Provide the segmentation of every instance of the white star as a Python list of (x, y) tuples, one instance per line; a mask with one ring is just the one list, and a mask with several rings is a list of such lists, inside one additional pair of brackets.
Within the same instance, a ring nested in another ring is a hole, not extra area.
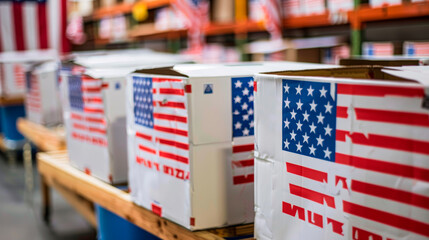
[(254, 111), (253, 113), (253, 109), (249, 109), (248, 111), (248, 115), (253, 115)]
[(309, 136), (308, 136), (306, 132), (303, 136), (303, 143), (306, 143), (304, 142), (308, 143)]
[(254, 101), (254, 97), (252, 93), (248, 98), (249, 102), (253, 102)]
[(297, 114), (294, 110), (293, 108), (292, 112), (289, 113), (291, 113), (291, 117), (292, 119), (296, 119), (296, 114)]
[(242, 106), (242, 110), (246, 110), (248, 107), (247, 103), (244, 103)]
[(289, 123), (288, 119), (287, 118), (284, 122), (285, 126), (284, 128), (287, 128), (285, 127), (289, 128), (290, 121)]
[(289, 144), (290, 144), (287, 139), (284, 141), (285, 147), (285, 148), (289, 149)]
[(325, 117), (323, 116), (321, 112), (320, 113), (318, 116), (316, 116), (318, 120), (317, 124), (318, 122), (319, 124), (319, 122), (323, 124), (323, 121)]
[(234, 125), (235, 127), (235, 129), (241, 129), (242, 125), (240, 122), (238, 122)]
[(241, 88), (242, 84), (243, 83), (239, 80), (238, 79), (235, 83), (235, 88)]
[(249, 88), (253, 87), (254, 83), (253, 79), (252, 81), (251, 79), (248, 83)]
[(244, 136), (248, 136), (249, 134), (249, 130), (246, 128), (242, 131)]
[(235, 103), (240, 103), (241, 102), (241, 98), (238, 96), (237, 95), (234, 99)]
[(294, 130), (292, 130), (291, 134), (290, 132), (291, 138), (291, 140), (295, 140), (296, 142), (295, 136), (296, 138), (296, 133), (295, 135)]
[(310, 156), (312, 153), (312, 155), (316, 155), (315, 154), (316, 147), (315, 149), (312, 143), (311, 147), (309, 147), (310, 152)]
[(313, 96), (313, 93), (314, 89), (312, 89), (311, 84), (309, 88), (307, 88), (308, 94), (307, 96), (311, 96), (309, 95)]
[(287, 83), (284, 87), (284, 93), (289, 93), (289, 88), (290, 88)]
[(296, 123), (297, 127), (297, 131), (300, 130), (302, 131), (302, 128), (301, 130), (303, 123), (302, 125), (300, 121)]
[(310, 126), (310, 133), (313, 132), (315, 133), (316, 125), (314, 125), (314, 121)]
[(298, 109), (302, 110), (302, 106), (303, 104), (300, 99), (299, 100), (296, 104), (297, 104), (297, 109)]
[(312, 103), (309, 104), (311, 108), (310, 111), (310, 112), (314, 110), (316, 112), (317, 103), (316, 105), (313, 98), (313, 100)]
[(320, 145), (323, 147), (323, 143), (324, 139), (320, 137), (322, 136), (320, 134), (318, 138), (316, 138), (317, 142), (317, 146)]
[(333, 152), (329, 151), (329, 150), (328, 146), (326, 150), (323, 150), (325, 154), (324, 157), (330, 159), (330, 154)]
[(334, 106), (330, 105), (329, 100), (326, 105), (323, 106), (326, 108), (325, 113), (330, 112), (328, 113), (332, 113), (332, 107)]
[(249, 92), (248, 88), (246, 88), (242, 91), (243, 95), (244, 96), (245, 96), (249, 94)]
[(249, 128), (254, 128), (254, 121), (251, 121), (249, 125), (251, 127)]
[(304, 114), (303, 112), (303, 119), (304, 117), (303, 121), (310, 121), (308, 119), (309, 115), (306, 110)]
[(249, 119), (249, 115), (243, 115), (243, 121), (248, 121)]
[(303, 152), (301, 150), (302, 146), (299, 141), (297, 145), (296, 143), (297, 149), (297, 151)]
[(321, 98), (322, 96), (325, 97), (326, 97), (327, 90), (324, 89), (324, 85), (321, 90), (319, 90), (321, 94)]
[(233, 114), (235, 115), (239, 115), (240, 114), (238, 110), (235, 110)]
[(298, 87), (294, 88), (296, 89), (296, 94), (302, 95), (301, 94), (301, 92), (303, 88), (299, 87), (301, 86), (299, 84)]
[(323, 128), (325, 129), (325, 135), (327, 135), (331, 136), (332, 127), (331, 129), (329, 126), (329, 125), (328, 123), (327, 127)]
[(289, 102), (288, 98), (284, 101), (285, 103), (285, 108), (290, 108), (290, 105), (289, 107), (290, 101)]

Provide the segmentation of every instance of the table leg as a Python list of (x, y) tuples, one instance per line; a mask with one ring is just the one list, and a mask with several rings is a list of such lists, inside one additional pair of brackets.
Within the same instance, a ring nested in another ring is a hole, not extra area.
[(45, 179), (42, 175), (41, 177), (41, 186), (42, 206), (42, 216), (45, 223), (48, 224), (50, 223), (51, 205), (51, 199), (50, 188)]

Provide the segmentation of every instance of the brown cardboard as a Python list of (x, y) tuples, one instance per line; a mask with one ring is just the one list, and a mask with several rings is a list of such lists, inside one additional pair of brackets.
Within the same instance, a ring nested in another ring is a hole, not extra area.
[(389, 66), (402, 66), (419, 65), (419, 59), (393, 59), (395, 58), (389, 59), (372, 59), (354, 58), (351, 58), (347, 59), (341, 59), (340, 61), (340, 65), (350, 66), (355, 65), (370, 65)]

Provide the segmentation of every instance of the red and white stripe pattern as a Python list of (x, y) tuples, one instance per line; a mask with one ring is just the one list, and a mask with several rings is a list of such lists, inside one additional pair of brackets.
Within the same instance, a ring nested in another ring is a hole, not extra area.
[[(429, 111), (421, 107), (424, 92), (422, 87), (404, 87), (344, 84), (336, 84), (337, 111), (336, 126), (336, 140), (335, 163), (317, 160), (305, 161), (290, 160), (286, 162), (286, 170), (289, 182), (289, 191), (294, 202), (309, 203), (322, 206), (338, 211), (337, 217), (347, 214), (349, 217), (337, 220), (346, 225), (348, 221), (361, 224), (353, 226), (353, 233), (359, 227), (376, 232), (369, 234), (374, 239), (383, 239), (379, 236), (387, 233), (388, 239), (392, 238), (396, 239), (405, 236), (415, 239), (429, 238)], [(347, 190), (347, 194), (332, 194), (327, 190), (329, 185), (334, 185)], [(289, 212), (289, 203), (283, 201), (283, 213)]]
[(136, 155), (136, 159), (137, 163), (144, 163), (151, 162), (157, 170), (166, 173), (165, 169), (160, 169), (160, 167), (170, 166), (179, 169), (180, 173), (174, 177), (184, 180), (190, 178), (186, 175), (189, 171), (189, 147), (188, 124), (187, 99), (184, 89), (184, 82), (180, 79), (152, 78), (146, 78), (134, 76), (133, 81), (135, 125), (136, 129), (135, 141)]
[(10, 0), (4, 0), (0, 2), (0, 52), (45, 49), (56, 49), (60, 52), (69, 52), (69, 45), (65, 34), (67, 22), (67, 0), (40, 0), (36, 1), (24, 0), (20, 1)]
[(388, 42), (384, 43), (364, 43), (363, 48), (363, 55), (372, 56), (393, 56), (394, 52), (394, 48), (393, 43), (389, 43)]
[(282, 21), (281, 4), (280, 0), (261, 0), (263, 4), (262, 3), (264, 14), (265, 12), (265, 25), (267, 29), (271, 36), (271, 39), (281, 39), (282, 37)]
[(404, 52), (409, 56), (429, 56), (429, 42), (407, 42), (406, 44), (405, 42), (405, 47)]
[(23, 89), (25, 86), (25, 72), (23, 65), (19, 63), (15, 63), (14, 65), (13, 63), (13, 68), (14, 76), (15, 86), (19, 89)]
[(33, 111), (31, 112), (41, 113), (42, 109), (41, 108), (41, 104), (40, 87), (39, 82), (36, 75), (35, 74), (31, 74), (31, 76), (29, 80), (30, 82), (30, 88), (27, 94), (26, 95), (26, 103), (27, 111)]
[(173, 0), (172, 5), (178, 14), (184, 21), (188, 30), (188, 48), (192, 50), (201, 50), (204, 44), (204, 28), (208, 22), (209, 10), (209, 5), (208, 1), (204, 0)]
[(102, 79), (95, 79), (82, 74), (81, 78), (79, 75), (75, 76), (69, 78), (71, 111), (70, 112), (72, 131), (80, 135), (89, 137), (88, 141), (94, 144), (105, 146), (107, 142), (107, 135), (106, 131), (107, 127), (102, 96), (102, 88), (108, 86), (103, 84)]
[(253, 157), (254, 143), (254, 136), (250, 136), (246, 137), (235, 137), (233, 143), (232, 165), (233, 175), (233, 185), (237, 185), (241, 184), (252, 183), (254, 182), (254, 161)]

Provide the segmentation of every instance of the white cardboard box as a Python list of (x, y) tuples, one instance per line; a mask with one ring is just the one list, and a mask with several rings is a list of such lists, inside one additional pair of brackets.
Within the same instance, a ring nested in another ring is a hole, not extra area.
[(8, 52), (0, 53), (0, 95), (4, 97), (22, 97), (25, 93), (25, 73), (31, 65), (31, 64), (44, 61), (55, 60), (58, 56), (54, 50), (30, 50), (32, 51)]
[(253, 222), (253, 151), (253, 73), (286, 69), (301, 69), (315, 65), (284, 62), (276, 63), (241, 63), (225, 65), (177, 65), (173, 67), (141, 70), (129, 75), (127, 89), (127, 122), (129, 169), (129, 184), (133, 201), (146, 208), (189, 229), (194, 230)]
[[(255, 157), (255, 238), (260, 239), (423, 239), (429, 238), (429, 124), (427, 102), (429, 68), (416, 66), (391, 69), (349, 67), (337, 70), (315, 71), (315, 70), (261, 74), (256, 74), (257, 90), (255, 97), (256, 128)], [(365, 80), (371, 78), (386, 80)]]
[(59, 88), (58, 75), (59, 77), (58, 71), (59, 63), (54, 61), (51, 61), (42, 63), (32, 67), (31, 71), (26, 73), (26, 95), (25, 99), (26, 117), (31, 121), (43, 125), (53, 126), (62, 123), (62, 108), (58, 88)]
[(176, 55), (157, 53), (146, 51), (140, 51), (143, 55), (128, 51), (96, 56), (77, 56), (71, 65), (64, 67), (61, 74), (62, 98), (64, 109), (64, 121), (67, 133), (67, 146), (71, 164), (77, 168), (106, 182), (113, 183), (123, 183), (127, 181), (127, 158), (125, 89), (126, 85), (126, 75), (138, 68), (154, 66), (186, 61)]

